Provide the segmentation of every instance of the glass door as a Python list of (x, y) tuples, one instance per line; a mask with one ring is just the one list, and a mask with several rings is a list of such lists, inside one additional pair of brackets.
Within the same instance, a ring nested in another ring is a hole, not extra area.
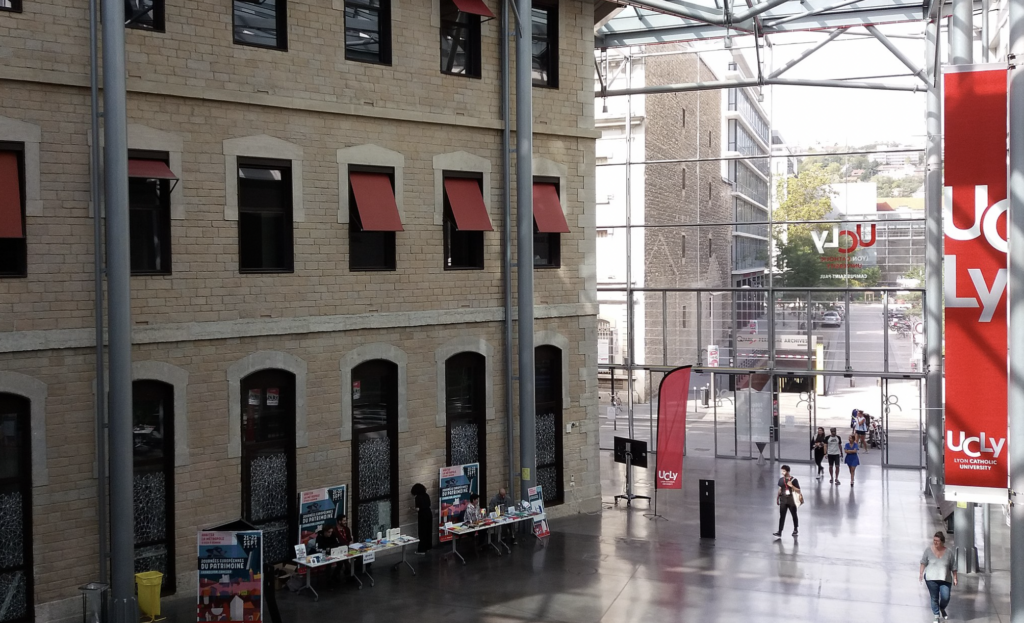
[(896, 467), (923, 468), (924, 464), (924, 421), (921, 396), (921, 379), (898, 379), (882, 378), (881, 405), (882, 423), (879, 427), (872, 426), (870, 442), (873, 448), (880, 447), (885, 465)]
[(817, 425), (816, 402), (816, 376), (791, 376), (787, 375), (776, 378), (776, 388), (778, 399), (779, 416), (778, 425), (778, 444), (780, 460), (792, 462), (810, 462), (812, 458), (811, 438)]

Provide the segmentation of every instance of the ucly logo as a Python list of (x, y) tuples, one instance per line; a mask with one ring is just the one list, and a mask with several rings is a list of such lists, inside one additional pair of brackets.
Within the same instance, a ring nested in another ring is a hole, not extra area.
[[(874, 245), (876, 240), (876, 224), (870, 224), (870, 240), (865, 237), (862, 231), (862, 224), (857, 224), (856, 231), (846, 230), (840, 230), (838, 224), (831, 229), (822, 232), (812, 231), (811, 234), (819, 254), (824, 254), (826, 248), (836, 248), (838, 252), (846, 254), (855, 252), (859, 247), (869, 247)], [(849, 241), (847, 246), (841, 246), (840, 239), (845, 238)], [(831, 242), (827, 241), (831, 233)]]
[(658, 478), (661, 480), (674, 483), (680, 475), (676, 472), (664, 470), (658, 470)]
[[(990, 247), (997, 251), (1006, 254), (1008, 247), (1007, 241), (998, 233), (997, 226), (999, 219), (1008, 211), (1008, 200), (1000, 200), (988, 206), (988, 185), (976, 185), (975, 190), (975, 203), (973, 224), (970, 228), (964, 229), (958, 227), (953, 223), (952, 187), (944, 187), (943, 200), (943, 214), (944, 232), (947, 237), (957, 241), (971, 241), (983, 236)], [(990, 322), (1006, 288), (1007, 282), (1007, 268), (998, 269), (990, 287), (980, 268), (969, 268), (967, 272), (971, 280), (977, 296), (957, 297), (959, 275), (957, 271), (957, 254), (944, 255), (944, 291), (946, 308), (981, 308), (980, 322)]]
[[(953, 431), (947, 431), (946, 436), (947, 447), (952, 451), (961, 451), (969, 457), (975, 458), (979, 457), (984, 453), (990, 453), (994, 455), (993, 458), (997, 460), (1006, 442), (1005, 438), (996, 439), (990, 438), (986, 438), (986, 434), (982, 431), (978, 437), (967, 437), (964, 431), (959, 432), (959, 443), (954, 444), (953, 439)], [(972, 445), (976, 448), (972, 450)]]

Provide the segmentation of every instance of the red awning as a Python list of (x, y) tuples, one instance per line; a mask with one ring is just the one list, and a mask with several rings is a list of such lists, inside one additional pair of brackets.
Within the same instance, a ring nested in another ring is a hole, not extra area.
[(556, 185), (549, 183), (535, 183), (533, 187), (534, 218), (538, 233), (570, 233), (569, 228), (560, 204)]
[(463, 231), (493, 231), (478, 181), (474, 179), (460, 178), (445, 178), (444, 185), (458, 230)]
[(17, 158), (14, 152), (0, 152), (0, 238), (24, 238), (22, 223), (21, 193)]
[(363, 231), (404, 231), (390, 178), (387, 174), (377, 173), (354, 172), (349, 175), (350, 182)]
[(457, 8), (462, 12), (488, 18), (494, 18), (494, 15), (482, 0), (453, 0)]
[(178, 177), (174, 174), (164, 162), (156, 160), (129, 159), (128, 164), (129, 178), (137, 178), (178, 181)]

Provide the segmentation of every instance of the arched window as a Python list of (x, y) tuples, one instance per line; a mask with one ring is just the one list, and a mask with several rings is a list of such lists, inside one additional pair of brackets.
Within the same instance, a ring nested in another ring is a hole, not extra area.
[(31, 511), (30, 400), (17, 395), (0, 393), (0, 503), (0, 601), (0, 622), (31, 621), (33, 614), (32, 598), (33, 594)]
[(554, 346), (540, 346), (535, 349), (535, 383), (537, 483), (542, 486), (545, 504), (550, 505), (561, 504), (564, 500), (563, 476), (562, 399), (562, 351)]
[(172, 385), (158, 381), (141, 380), (133, 382), (134, 492), (134, 516), (135, 572), (156, 571), (163, 573), (163, 594), (172, 594), (175, 589), (174, 546), (174, 397)]
[(349, 523), (354, 527), (356, 540), (367, 539), (398, 524), (398, 365), (387, 360), (371, 360), (352, 369), (352, 423), (353, 521)]
[(447, 359), (445, 363), (445, 399), (447, 430), (447, 465), (480, 464), (480, 495), (486, 494), (485, 476), (486, 472), (486, 398), (485, 387), (486, 361), (483, 355), (472, 352), (461, 352)]
[(277, 563), (292, 559), (292, 545), (297, 533), (296, 485), (295, 470), (295, 377), (292, 373), (276, 369), (256, 372), (241, 380), (242, 497), (242, 514), (244, 519), (263, 531), (263, 551), (266, 562)]

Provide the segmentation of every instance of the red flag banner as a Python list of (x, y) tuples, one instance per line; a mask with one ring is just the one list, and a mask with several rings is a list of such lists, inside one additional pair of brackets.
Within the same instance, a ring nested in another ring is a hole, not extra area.
[(692, 366), (686, 366), (672, 370), (663, 377), (659, 387), (658, 413), (657, 468), (656, 489), (682, 489), (681, 476), (686, 427), (687, 402)]
[(944, 73), (945, 167), (943, 202), (945, 330), (945, 421), (944, 452), (945, 496), (952, 500), (1006, 504), (1008, 491), (1007, 404), (1007, 94), (1007, 67), (994, 65), (947, 66)]

